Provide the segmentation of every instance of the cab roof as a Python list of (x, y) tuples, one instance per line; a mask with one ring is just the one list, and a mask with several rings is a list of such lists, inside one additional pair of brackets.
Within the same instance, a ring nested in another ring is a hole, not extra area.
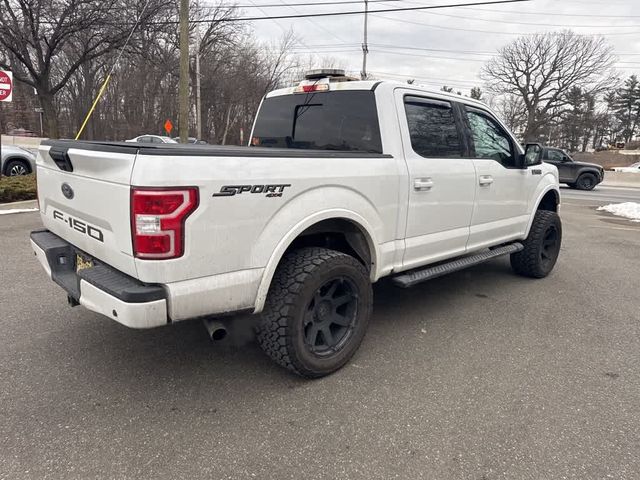
[[(427, 94), (432, 97), (440, 99), (445, 99), (487, 109), (489, 107), (483, 102), (479, 101), (463, 96), (455, 94), (431, 89), (427, 87), (417, 84), (410, 84), (392, 80), (370, 80), (332, 81), (328, 78), (323, 80), (329, 84), (329, 91), (366, 90), (376, 90), (380, 89), (385, 90), (392, 91), (398, 88), (414, 91), (419, 94)], [(271, 91), (264, 98), (268, 98), (285, 95), (296, 94), (301, 94), (297, 90), (300, 85), (309, 84), (309, 81), (303, 80), (299, 84)]]

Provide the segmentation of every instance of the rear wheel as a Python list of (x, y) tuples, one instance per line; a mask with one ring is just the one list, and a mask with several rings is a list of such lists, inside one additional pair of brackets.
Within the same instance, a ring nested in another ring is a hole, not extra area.
[(592, 190), (597, 184), (597, 180), (594, 174), (588, 173), (584, 173), (576, 180), (576, 187), (581, 190)]
[(7, 176), (15, 176), (26, 175), (30, 173), (29, 166), (24, 162), (20, 160), (11, 160), (7, 163), (5, 171)]
[(267, 355), (280, 365), (302, 376), (312, 378), (327, 375), (341, 368), (353, 355), (358, 348), (366, 332), (372, 307), (372, 291), (368, 273), (362, 264), (354, 258), (343, 253), (322, 248), (304, 248), (287, 254), (276, 271), (257, 331), (258, 342)]
[(538, 210), (535, 215), (534, 220), (529, 235), (523, 243), (525, 249), (511, 255), (511, 265), (515, 272), (521, 275), (534, 278), (542, 278), (547, 276), (551, 272), (554, 267), (558, 257), (560, 249), (562, 237), (562, 225), (559, 217), (556, 212), (542, 210)]

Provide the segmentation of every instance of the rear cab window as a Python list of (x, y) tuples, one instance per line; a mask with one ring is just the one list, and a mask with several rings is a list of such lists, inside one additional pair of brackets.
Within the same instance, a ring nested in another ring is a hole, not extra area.
[(251, 141), (251, 146), (286, 148), (367, 152), (382, 154), (381, 138), (374, 91), (347, 90), (343, 91), (314, 92), (303, 94), (290, 94), (265, 98), (258, 112)]
[(464, 156), (464, 149), (462, 141), (451, 102), (414, 96), (405, 96), (404, 103), (412, 149), (419, 155), (426, 158), (460, 158)]

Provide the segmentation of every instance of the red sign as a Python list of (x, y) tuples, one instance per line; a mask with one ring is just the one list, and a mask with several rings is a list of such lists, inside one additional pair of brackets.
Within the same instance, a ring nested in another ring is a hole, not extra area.
[(13, 81), (12, 72), (0, 70), (0, 101), (10, 102), (12, 101), (12, 97)]
[(167, 134), (168, 135), (169, 135), (173, 128), (173, 126), (172, 122), (168, 119), (167, 119), (164, 124), (164, 128)]

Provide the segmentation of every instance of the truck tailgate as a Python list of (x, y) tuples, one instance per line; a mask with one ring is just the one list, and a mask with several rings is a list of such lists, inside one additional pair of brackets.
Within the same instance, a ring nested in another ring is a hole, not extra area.
[(80, 142), (53, 141), (44, 143), (40, 148), (37, 160), (37, 173), (38, 195), (42, 220), (46, 228), (86, 253), (132, 276), (136, 274), (135, 262), (132, 253), (130, 214), (130, 180), (137, 153), (137, 146), (101, 145), (99, 149)]

